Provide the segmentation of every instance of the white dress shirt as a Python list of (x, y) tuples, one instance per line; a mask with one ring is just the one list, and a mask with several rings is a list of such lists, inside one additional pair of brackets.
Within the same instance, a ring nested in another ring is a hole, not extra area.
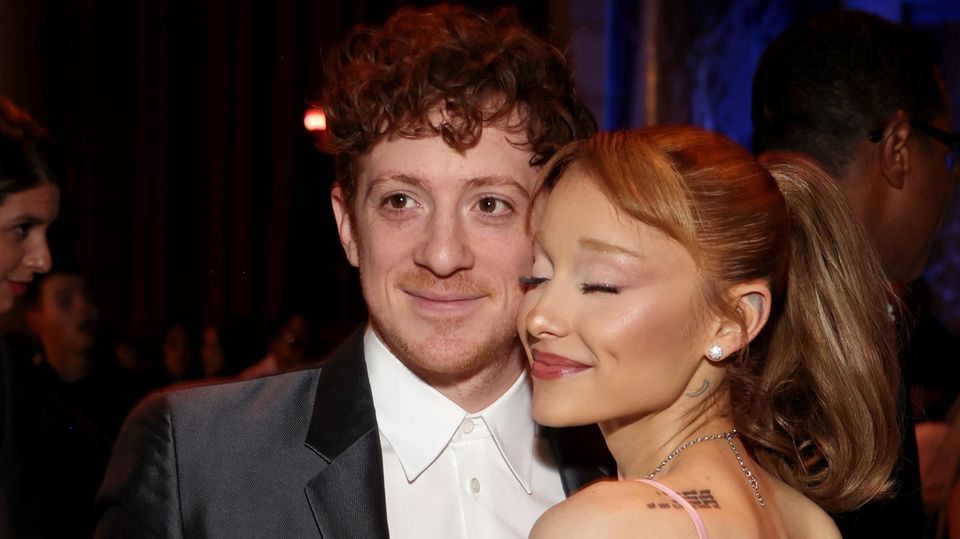
[(364, 337), (365, 357), (382, 444), (387, 518), (391, 537), (427, 539), (491, 538), (526, 538), (536, 519), (547, 509), (565, 498), (559, 474), (547, 440), (540, 435), (531, 415), (531, 388), (525, 372), (499, 399), (480, 412), (469, 414), (406, 368), (368, 327)]

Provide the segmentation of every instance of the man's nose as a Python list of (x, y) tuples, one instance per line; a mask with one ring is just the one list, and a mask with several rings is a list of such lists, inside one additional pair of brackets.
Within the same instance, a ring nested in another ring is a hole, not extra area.
[(472, 268), (475, 258), (468, 231), (460, 216), (452, 211), (440, 213), (435, 213), (428, 224), (426, 232), (422, 242), (415, 253), (415, 263), (427, 269), (439, 277), (447, 277), (461, 270)]

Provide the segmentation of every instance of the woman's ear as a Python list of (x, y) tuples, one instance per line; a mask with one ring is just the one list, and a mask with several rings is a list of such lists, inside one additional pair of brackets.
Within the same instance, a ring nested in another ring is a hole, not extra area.
[(758, 335), (765, 325), (769, 317), (771, 306), (771, 294), (768, 284), (764, 281), (751, 281), (735, 285), (729, 289), (728, 296), (737, 316), (727, 316), (720, 319), (714, 341), (708, 344), (708, 348), (704, 354), (709, 360), (716, 361), (724, 359), (743, 348)]

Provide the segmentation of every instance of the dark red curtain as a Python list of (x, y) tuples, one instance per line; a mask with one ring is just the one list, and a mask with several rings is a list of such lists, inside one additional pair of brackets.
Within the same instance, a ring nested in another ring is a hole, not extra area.
[[(102, 311), (105, 328), (118, 338), (153, 339), (171, 322), (181, 322), (197, 330), (206, 325), (247, 319), (263, 331), (277, 316), (296, 311), (314, 321), (323, 349), (363, 318), (364, 313), (354, 270), (344, 261), (329, 205), (332, 158), (317, 151), (312, 136), (303, 128), (303, 112), (323, 87), (322, 55), (356, 24), (380, 22), (404, 2), (210, 0), (201, 2), (141, 2), (4, 0), (1, 33), (0, 89), (43, 121), (61, 141), (74, 175), (53, 240), (56, 266), (76, 270), (88, 279)], [(520, 5), (523, 21), (544, 35), (565, 25), (551, 23), (546, 1)], [(488, 11), (509, 2), (472, 2)]]
[(337, 6), (314, 2), (222, 2), (70, 2), (62, 11), (64, 86), (60, 95), (67, 120), (58, 130), (76, 177), (55, 247), (61, 266), (75, 268), (90, 280), (108, 326), (120, 335), (141, 338), (157, 335), (167, 323), (178, 321), (194, 327), (237, 319), (253, 319), (262, 326), (283, 312), (300, 311), (326, 325), (347, 326), (362, 317), (353, 271), (345, 267), (329, 209), (330, 158), (317, 152), (302, 123), (303, 111), (321, 86), (321, 52), (343, 34), (343, 20)]

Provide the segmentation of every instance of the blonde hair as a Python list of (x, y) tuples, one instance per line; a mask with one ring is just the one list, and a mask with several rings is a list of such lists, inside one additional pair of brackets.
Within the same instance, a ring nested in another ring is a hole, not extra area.
[(546, 166), (541, 177), (546, 191), (554, 186), (571, 166), (580, 167), (623, 214), (664, 231), (691, 252), (700, 272), (700, 291), (707, 306), (744, 324), (734, 305), (730, 305), (725, 293), (733, 284), (762, 279), (769, 284), (774, 305), (767, 325), (754, 341), (728, 360), (726, 384), (731, 416), (757, 463), (831, 512), (845, 512), (890, 492), (890, 477), (900, 449), (900, 428), (896, 412), (899, 372), (893, 323), (887, 316), (887, 285), (877, 258), (834, 181), (811, 161), (795, 154), (779, 153), (758, 161), (741, 147), (720, 135), (692, 127), (655, 127), (636, 131), (600, 134), (564, 147)]

